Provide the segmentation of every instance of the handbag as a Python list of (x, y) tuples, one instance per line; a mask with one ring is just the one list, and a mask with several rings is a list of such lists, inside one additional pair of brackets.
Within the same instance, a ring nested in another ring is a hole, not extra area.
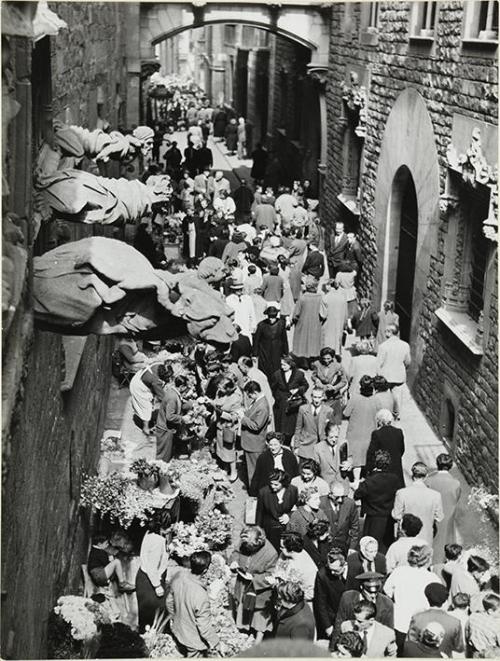
[(305, 399), (301, 394), (296, 394), (290, 396), (287, 400), (286, 414), (296, 413), (302, 404), (306, 403)]
[(256, 604), (256, 594), (252, 583), (247, 590), (243, 596), (241, 601), (242, 609), (242, 624), (247, 626), (251, 625)]

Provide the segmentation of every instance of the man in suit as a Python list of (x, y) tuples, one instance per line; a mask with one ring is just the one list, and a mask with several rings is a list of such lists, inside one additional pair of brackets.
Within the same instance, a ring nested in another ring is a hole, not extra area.
[(335, 222), (335, 234), (333, 239), (331, 242), (328, 257), (328, 261), (330, 277), (334, 278), (340, 265), (346, 258), (346, 253), (348, 249), (348, 240), (344, 230), (344, 222)]
[(346, 261), (350, 261), (356, 265), (357, 277), (358, 281), (362, 265), (362, 252), (360, 244), (356, 237), (355, 233), (351, 231), (346, 233), (348, 244), (345, 257)]
[(319, 281), (323, 275), (325, 270), (324, 256), (319, 250), (319, 246), (315, 241), (310, 241), (308, 253), (303, 265), (302, 270), (302, 275), (310, 275)]
[(329, 639), (333, 633), (334, 623), (341, 597), (347, 587), (345, 582), (347, 569), (345, 556), (341, 550), (337, 548), (333, 548), (328, 552), (327, 561), (327, 566), (321, 567), (317, 573), (314, 590), (313, 607), (316, 624), (318, 639)]
[(326, 438), (313, 446), (313, 457), (320, 469), (320, 475), (329, 485), (335, 481), (343, 481), (342, 471), (348, 472), (353, 467), (348, 458), (342, 459), (342, 448), (338, 446), (339, 426), (331, 422), (326, 427)]
[(249, 405), (245, 411), (241, 420), (241, 446), (244, 451), (248, 477), (248, 484), (251, 484), (253, 478), (258, 457), (265, 450), (266, 432), (270, 418), (270, 412), (269, 405), (265, 397), (262, 393), (261, 387), (256, 381), (250, 381), (245, 385), (244, 389)]
[(343, 622), (354, 619), (354, 609), (359, 602), (366, 601), (373, 603), (376, 609), (375, 617), (375, 621), (387, 627), (392, 630), (394, 627), (394, 605), (391, 599), (381, 592), (384, 575), (377, 572), (365, 572), (355, 577), (359, 582), (360, 586), (359, 590), (349, 590), (344, 592), (341, 597), (335, 621), (334, 629), (330, 642), (330, 650), (334, 650), (335, 644), (341, 632), (341, 626)]
[(345, 484), (341, 482), (335, 482), (330, 485), (330, 494), (320, 498), (320, 508), (326, 515), (329, 521), (332, 540), (332, 546), (340, 548), (345, 553), (350, 552), (354, 552), (357, 546), (359, 537), (359, 517), (358, 510), (354, 501), (346, 496), (347, 489)]
[(353, 631), (357, 633), (363, 641), (363, 652), (362, 656), (369, 658), (380, 658), (386, 656), (395, 657), (397, 653), (397, 649), (394, 630), (380, 623), (375, 620), (377, 610), (374, 602), (361, 600), (354, 608), (353, 619), (345, 621), (341, 624), (341, 634), (349, 631)]
[(402, 395), (402, 388), (406, 382), (406, 371), (411, 363), (410, 349), (409, 344), (398, 337), (399, 329), (395, 324), (388, 324), (385, 335), (387, 339), (379, 345), (377, 356), (377, 374), (382, 376), (386, 379), (394, 397), (394, 415), (395, 419), (399, 419), (401, 409)]
[(178, 375), (165, 389), (163, 398), (159, 408), (156, 424), (156, 437), (157, 441), (156, 450), (156, 458), (169, 463), (173, 454), (173, 447), (175, 435), (183, 421), (183, 395), (187, 389), (188, 385), (187, 378), (183, 375)]
[(437, 525), (437, 532), (433, 542), (433, 564), (444, 562), (444, 548), (446, 544), (453, 544), (457, 542), (457, 536), (455, 516), (461, 493), (461, 485), (458, 479), (454, 478), (449, 472), (453, 463), (450, 455), (441, 452), (436, 459), (437, 473), (430, 475), (426, 480), (427, 486), (440, 494), (442, 499), (444, 517)]
[(311, 394), (311, 403), (301, 405), (298, 412), (294, 436), (292, 443), (292, 447), (299, 460), (299, 464), (305, 459), (309, 459), (313, 458), (315, 445), (319, 442), (326, 439), (326, 426), (328, 422), (333, 416), (333, 412), (331, 408), (324, 403), (324, 391), (320, 388), (315, 387)]
[(415, 462), (411, 468), (412, 482), (411, 486), (397, 490), (392, 515), (396, 521), (400, 521), (405, 513), (410, 513), (420, 518), (422, 522), (422, 530), (419, 536), (427, 541), (428, 545), (432, 545), (433, 539), (433, 529), (434, 523), (438, 523), (442, 521), (444, 517), (441, 494), (427, 486), (425, 482), (428, 472), (427, 466), (421, 462)]
[(171, 618), (170, 622), (172, 634), (179, 645), (183, 655), (188, 657), (203, 656), (210, 650), (215, 650), (220, 646), (220, 641), (212, 626), (208, 594), (200, 579), (209, 568), (211, 561), (211, 554), (207, 551), (197, 551), (190, 556), (190, 570), (182, 570), (177, 573), (172, 580), (166, 600), (166, 606)]
[(421, 635), (423, 631), (430, 622), (437, 622), (444, 628), (444, 636), (439, 648), (440, 652), (444, 653), (448, 658), (452, 658), (452, 652), (459, 653), (464, 652), (464, 643), (461, 624), (459, 619), (447, 612), (445, 608), (449, 595), (447, 588), (440, 583), (431, 583), (426, 586), (424, 591), (429, 604), (430, 608), (416, 613), (411, 619), (407, 636), (407, 640), (417, 642), (421, 639)]

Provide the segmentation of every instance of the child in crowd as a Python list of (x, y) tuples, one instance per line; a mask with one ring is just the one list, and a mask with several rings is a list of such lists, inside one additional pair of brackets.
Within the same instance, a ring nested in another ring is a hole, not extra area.
[(89, 554), (87, 565), (89, 573), (95, 585), (99, 587), (107, 586), (112, 578), (117, 579), (120, 592), (130, 593), (135, 591), (135, 586), (125, 580), (123, 569), (120, 559), (110, 556), (110, 545), (107, 536), (102, 534), (98, 534), (93, 536), (93, 542), (91, 550)]

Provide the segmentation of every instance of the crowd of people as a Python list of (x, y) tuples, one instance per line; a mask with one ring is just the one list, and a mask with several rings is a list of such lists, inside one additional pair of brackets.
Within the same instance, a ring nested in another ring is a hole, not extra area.
[[(253, 186), (243, 180), (233, 192), (223, 172), (214, 171), (205, 136), (222, 137), (222, 109), (212, 111), (206, 98), (189, 102), (182, 119), (190, 136), (183, 158), (174, 141), (165, 153), (165, 162), (176, 186), (171, 213), (178, 214), (183, 243), (182, 257), (168, 261), (156, 251), (150, 257), (171, 270), (218, 269), (220, 275), (211, 283), (233, 310), (238, 339), (229, 346), (171, 343), (151, 355), (132, 337), (122, 338), (118, 346), (124, 366), (130, 372), (130, 393), (135, 422), (145, 436), (156, 436), (157, 459), (167, 462), (201, 447), (208, 448), (232, 481), (247, 491), (243, 526), (230, 557), (233, 614), (239, 630), (253, 633), (258, 644), (274, 638), (310, 640), (335, 656), (369, 657), (491, 657), (500, 652), (500, 599), (496, 569), (481, 555), (458, 544), (456, 514), (461, 495), (460, 482), (451, 475), (452, 459), (446, 452), (438, 455), (434, 466), (414, 462), (406, 485), (403, 468), (406, 441), (398, 422), (404, 414), (403, 393), (410, 360), (410, 346), (399, 337), (399, 319), (390, 300), (379, 311), (357, 293), (364, 252), (355, 234), (338, 221), (327, 250), (310, 181), (294, 182), (292, 186), (265, 187), (258, 157), (254, 161)], [(141, 551), (141, 569), (135, 587), (123, 580), (118, 562), (107, 563), (97, 541), (91, 568), (92, 576), (101, 583), (116, 575), (121, 590), (150, 596), (139, 603), (141, 628), (151, 623), (156, 609), (169, 611), (171, 633), (186, 656), (204, 656), (219, 644), (209, 626), (207, 593), (201, 578), (211, 565), (209, 551), (193, 552), (189, 566), (169, 581), (164, 538), (173, 519), (152, 522)], [(149, 234), (143, 226), (136, 247), (144, 253)], [(239, 148), (238, 135), (232, 144), (224, 132), (229, 151)]]

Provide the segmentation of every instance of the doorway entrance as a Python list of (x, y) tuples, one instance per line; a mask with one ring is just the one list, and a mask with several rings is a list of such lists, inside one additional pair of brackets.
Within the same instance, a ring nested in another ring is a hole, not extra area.
[(409, 342), (411, 329), (412, 317), (413, 295), (417, 248), (418, 220), (418, 209), (416, 192), (414, 182), (409, 170), (406, 167), (399, 172), (397, 177), (400, 188), (401, 198), (399, 240), (395, 298), (395, 310), (398, 314), (400, 319), (400, 335), (401, 339)]

